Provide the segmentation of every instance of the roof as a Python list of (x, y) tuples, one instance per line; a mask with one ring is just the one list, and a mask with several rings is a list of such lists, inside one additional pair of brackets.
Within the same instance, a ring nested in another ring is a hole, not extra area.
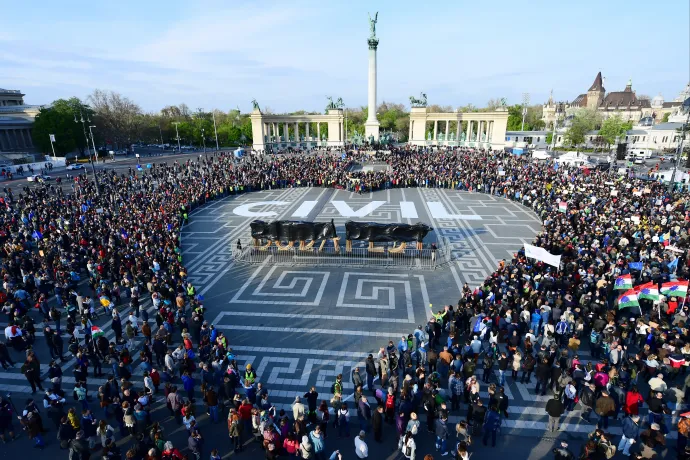
[(645, 99), (641, 100), (637, 98), (636, 93), (632, 91), (630, 86), (626, 86), (625, 91), (612, 92), (608, 93), (602, 102), (600, 106), (604, 108), (610, 107), (627, 106), (651, 107), (650, 101)]
[(581, 106), (586, 106), (587, 102), (587, 95), (585, 94), (580, 94), (569, 104), (572, 106), (576, 106), (574, 107)]
[(506, 135), (521, 136), (536, 136), (545, 135), (551, 132), (552, 131), (547, 131), (543, 130), (541, 131), (506, 131)]
[(668, 122), (664, 123), (661, 123), (656, 125), (651, 128), (654, 130), (675, 130), (680, 129), (683, 125), (683, 123), (675, 122)]
[(597, 76), (596, 76), (594, 81), (588, 91), (605, 91), (604, 87), (603, 86), (603, 81), (602, 77), (601, 72), (598, 72)]
[(683, 102), (676, 101), (672, 101), (670, 102), (664, 102), (662, 105), (663, 108), (673, 108), (681, 105), (682, 103)]

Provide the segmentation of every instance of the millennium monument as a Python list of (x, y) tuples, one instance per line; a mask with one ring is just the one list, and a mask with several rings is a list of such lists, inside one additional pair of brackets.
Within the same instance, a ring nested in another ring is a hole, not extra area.
[(379, 41), (376, 36), (376, 26), (378, 19), (378, 12), (376, 12), (373, 18), (369, 14), (370, 35), (367, 41), (369, 50), (368, 63), (368, 116), (365, 125), (365, 136), (370, 141), (379, 142), (379, 128), (380, 124), (377, 118), (376, 108), (377, 106), (377, 49)]

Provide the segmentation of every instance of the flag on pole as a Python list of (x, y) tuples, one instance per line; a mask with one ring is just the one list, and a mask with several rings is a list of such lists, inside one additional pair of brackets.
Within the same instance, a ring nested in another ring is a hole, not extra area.
[(55, 135), (53, 134), (49, 134), (50, 140), (51, 142), (55, 142), (56, 140)]
[(680, 297), (686, 297), (688, 288), (688, 281), (671, 281), (673, 282), (663, 283), (660, 292), (665, 295), (669, 296)]
[(638, 294), (638, 299), (642, 299), (655, 300), (653, 301), (659, 300), (659, 290), (656, 284), (651, 282), (638, 286), (635, 289)]
[(91, 329), (91, 334), (93, 339), (96, 339), (104, 334), (103, 330), (100, 327), (96, 326), (92, 326)]
[(559, 204), (559, 211), (563, 213), (566, 213), (567, 211), (567, 206), (568, 208), (567, 202), (561, 201)]
[(633, 270), (640, 270), (640, 272), (643, 268), (643, 262), (639, 261), (637, 262), (632, 262), (628, 263), (629, 268)]
[(619, 289), (623, 289), (628, 290), (633, 288), (633, 283), (632, 278), (630, 274), (626, 274), (618, 277), (615, 282), (615, 286), (614, 289), (619, 290)]
[(638, 297), (634, 290), (631, 289), (625, 292), (618, 300), (618, 308), (620, 309), (630, 307), (639, 306)]

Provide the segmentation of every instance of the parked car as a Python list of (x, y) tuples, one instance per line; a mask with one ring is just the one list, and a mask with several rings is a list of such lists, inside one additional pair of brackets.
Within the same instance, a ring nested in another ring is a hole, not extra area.
[(30, 182), (41, 182), (48, 181), (52, 180), (52, 177), (47, 175), (35, 174), (37, 175), (32, 175), (27, 177), (27, 181)]
[(66, 167), (67, 170), (74, 170), (85, 169), (85, 166), (82, 164), (74, 163), (76, 164), (71, 164)]

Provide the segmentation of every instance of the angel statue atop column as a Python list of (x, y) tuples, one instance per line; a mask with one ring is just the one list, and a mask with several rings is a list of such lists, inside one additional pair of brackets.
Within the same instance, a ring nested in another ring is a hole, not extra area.
[(371, 16), (368, 12), (369, 19), (370, 29), (370, 38), (375, 38), (376, 36), (376, 26), (378, 14), (378, 12), (376, 12), (374, 17), (373, 20)]

